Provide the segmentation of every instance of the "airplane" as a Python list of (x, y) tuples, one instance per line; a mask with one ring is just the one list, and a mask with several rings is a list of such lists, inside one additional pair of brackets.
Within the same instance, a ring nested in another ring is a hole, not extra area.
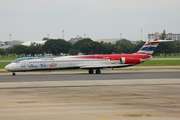
[(94, 72), (97, 74), (101, 74), (101, 69), (108, 68), (117, 68), (133, 66), (139, 64), (148, 60), (152, 58), (152, 55), (155, 50), (160, 42), (170, 42), (174, 40), (164, 40), (152, 39), (154, 40), (149, 40), (145, 42), (145, 43), (140, 49), (140, 50), (135, 53), (129, 54), (110, 54), (94, 55), (90, 55), (70, 56), (65, 56), (45, 57), (31, 57), (19, 58), (15, 60), (11, 63), (6, 66), (5, 65), (5, 70), (12, 72), (12, 75), (15, 76), (17, 71), (18, 72), (32, 71), (45, 70), (49, 70), (49, 71), (53, 70), (72, 69), (87, 69), (89, 74), (93, 74)]

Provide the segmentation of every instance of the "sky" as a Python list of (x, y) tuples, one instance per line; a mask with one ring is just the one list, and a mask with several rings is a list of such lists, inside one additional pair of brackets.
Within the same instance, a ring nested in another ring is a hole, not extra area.
[(118, 38), (122, 37), (131, 40), (141, 40), (139, 39), (147, 40), (147, 34), (152, 33), (158, 32), (162, 33), (164, 29), (168, 33), (180, 33), (180, 0), (0, 0), (0, 41), (12, 40), (31, 41), (37, 40), (41, 41), (45, 37), (47, 37), (55, 39), (59, 38), (63, 38), (63, 30), (64, 32), (64, 39), (68, 40), (77, 36), (88, 37), (94, 40), (106, 38)]

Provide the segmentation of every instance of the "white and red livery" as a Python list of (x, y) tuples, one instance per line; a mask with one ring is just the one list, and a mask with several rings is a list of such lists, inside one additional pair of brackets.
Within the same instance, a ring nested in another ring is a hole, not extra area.
[(52, 70), (71, 69), (87, 69), (89, 72), (89, 74), (93, 74), (95, 71), (96, 75), (101, 73), (101, 69), (106, 68), (116, 68), (132, 66), (139, 64), (152, 58), (152, 54), (157, 47), (160, 42), (169, 42), (174, 40), (161, 40), (155, 39), (153, 40), (148, 40), (144, 45), (138, 52), (131, 54), (112, 54), (94, 55), (90, 55), (74, 56), (70, 56), (50, 57), (33, 57), (23, 58), (19, 58), (15, 60), (11, 63), (6, 66), (5, 67), (6, 70), (12, 72), (12, 75), (16, 75), (15, 72), (35, 71), (40, 70)]

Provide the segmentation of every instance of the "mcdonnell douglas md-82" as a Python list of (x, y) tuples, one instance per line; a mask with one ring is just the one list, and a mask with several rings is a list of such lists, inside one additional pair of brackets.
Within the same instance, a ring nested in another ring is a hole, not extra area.
[(94, 72), (97, 74), (101, 74), (101, 69), (106, 68), (118, 68), (132, 66), (139, 64), (152, 58), (152, 54), (157, 47), (160, 42), (169, 42), (174, 40), (162, 40), (154, 39), (152, 40), (148, 40), (143, 46), (140, 50), (135, 53), (131, 54), (111, 54), (95, 55), (91, 55), (73, 56), (69, 56), (49, 57), (35, 57), (19, 58), (15, 60), (11, 63), (6, 66), (5, 67), (6, 70), (12, 72), (12, 75), (16, 75), (15, 71), (16, 72), (34, 71), (41, 70), (52, 70), (71, 69), (87, 69), (89, 74), (93, 74)]

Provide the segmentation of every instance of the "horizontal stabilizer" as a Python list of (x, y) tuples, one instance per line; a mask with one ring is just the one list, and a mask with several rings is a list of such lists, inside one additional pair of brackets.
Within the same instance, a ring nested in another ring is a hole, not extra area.
[(173, 42), (175, 40), (155, 40), (153, 41), (149, 41), (152, 42)]

